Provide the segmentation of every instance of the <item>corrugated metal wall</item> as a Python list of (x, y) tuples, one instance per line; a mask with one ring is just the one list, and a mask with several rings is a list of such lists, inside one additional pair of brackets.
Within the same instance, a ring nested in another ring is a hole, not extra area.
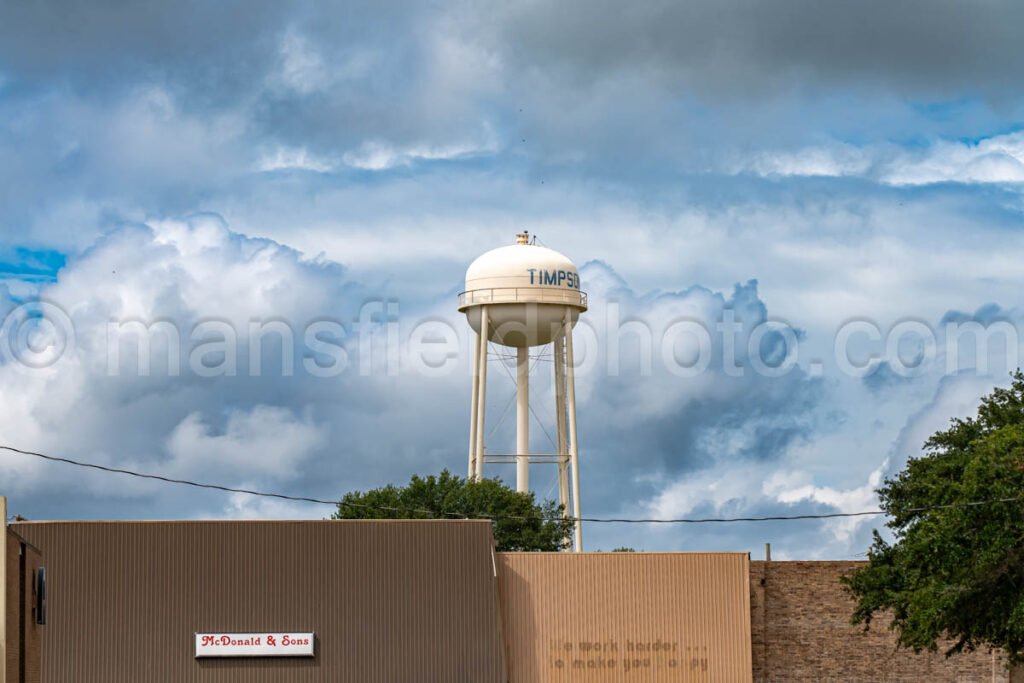
[(738, 683), (752, 679), (748, 556), (744, 553), (588, 553), (580, 554), (498, 553), (499, 582), (510, 679), (513, 683), (655, 681), (690, 681)]
[[(43, 551), (48, 572), (48, 622), (44, 629), (43, 678), (44, 683), (258, 682), (281, 681), (436, 682), (505, 680), (490, 525), (487, 521), (366, 521), (248, 522), (49, 522), (15, 524), (13, 528)], [(194, 633), (274, 631), (315, 631), (317, 656), (310, 659), (194, 659)]]

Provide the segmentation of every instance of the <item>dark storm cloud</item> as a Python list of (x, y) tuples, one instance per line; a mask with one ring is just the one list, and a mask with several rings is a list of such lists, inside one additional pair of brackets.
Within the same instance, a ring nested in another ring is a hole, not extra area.
[(0, 10), (0, 76), (7, 81), (6, 94), (25, 96), (50, 89), (63, 89), (94, 102), (153, 85), (167, 90), (183, 113), (200, 115), (229, 110), (244, 110), (247, 133), (299, 143), (312, 141), (346, 147), (374, 134), (404, 139), (415, 130), (431, 130), (425, 106), (414, 106), (424, 94), (417, 88), (432, 63), (424, 53), (433, 34), (433, 18), (414, 7), (397, 7), (392, 3), (349, 2), (332, 4), (264, 2), (168, 3), (145, 0), (141, 2), (66, 2), (5, 3)]
[(516, 62), (539, 69), (569, 69), (585, 80), (603, 78), (619, 70), (657, 70), (676, 83), (698, 83), (719, 90), (770, 86), (785, 74), (927, 88), (1020, 88), (1019, 71), (1024, 62), (1024, 45), (1018, 28), (1024, 24), (1024, 6), (1011, 2), (970, 3), (947, 0), (916, 0), (896, 3), (879, 0), (851, 3), (798, 0), (776, 3), (736, 0), (678, 3), (665, 0), (627, 5), (607, 0), (552, 3), (518, 2), (501, 11), (483, 5), (449, 4), (446, 13), (387, 3), (170, 2), (6, 2), (0, 13), (0, 63), (7, 72), (36, 79), (79, 73), (114, 79), (148, 75), (153, 69), (171, 74), (188, 72), (208, 87), (240, 88), (273, 57), (279, 32), (293, 25), (309, 31), (321, 46), (339, 55), (351, 43), (375, 44), (413, 59), (417, 51), (406, 49), (440, 16), (465, 42), (478, 44), (490, 53), (514, 56)]
[[(95, 222), (102, 203), (121, 213), (132, 208), (180, 215), (231, 190), (281, 150), (308, 155), (316, 167), (342, 173), (366, 145), (383, 144), (384, 168), (406, 169), (409, 160), (459, 157), (459, 149), (490, 156), (510, 170), (543, 167), (549, 181), (562, 171), (633, 183), (679, 185), (672, 173), (729, 172), (731, 153), (765, 146), (798, 147), (823, 137), (866, 139), (943, 133), (966, 138), (992, 130), (992, 117), (985, 113), (950, 132), (943, 116), (906, 106), (905, 95), (919, 93), (925, 102), (981, 92), (1013, 99), (1018, 95), (1022, 49), (1014, 28), (1024, 23), (1016, 6), (938, 3), (763, 4), (739, 0), (716, 3), (520, 3), (502, 8), (460, 3), (438, 6), (361, 3), (187, 2), (89, 3), (73, 1), (4, 3), (0, 9), (0, 174), (3, 225), (35, 229), (41, 214), (76, 196), (88, 196), (73, 218)], [(888, 87), (851, 107), (848, 84)]]
[[(244, 105), (254, 130), (294, 142), (315, 141), (343, 146), (373, 134), (398, 141), (451, 135), (452, 125), (465, 126), (489, 117), (519, 129), (528, 152), (532, 127), (571, 140), (583, 130), (615, 128), (620, 157), (645, 137), (641, 131), (680, 123), (708, 126), (681, 97), (714, 95), (792, 97), (790, 86), (888, 86), (934, 98), (975, 92), (1012, 98), (1020, 94), (1024, 49), (1018, 27), (1024, 24), (1024, 6), (1010, 3), (910, 2), (823, 3), (804, 0), (776, 4), (741, 0), (624, 4), (611, 2), (515, 3), (504, 8), (459, 4), (430, 8), (389, 3), (145, 2), (60, 2), (5, 3), (0, 11), (0, 71), (12, 90), (70, 84), (76, 91), (93, 94), (144, 84), (160, 83), (181, 99), (185, 112)], [(308, 49), (327, 81), (303, 93), (267, 87), (268, 78), (281, 63), (284, 37), (296, 35), (296, 49)], [(480, 69), (491, 62), (490, 83), (461, 83), (438, 71)], [(669, 147), (687, 147), (687, 135), (677, 126)], [(540, 121), (555, 103), (571, 124), (551, 115)], [(444, 53), (445, 42), (458, 48)]]
[[(321, 46), (340, 54), (352, 43), (373, 44), (407, 33), (411, 24), (422, 15), (413, 8), (398, 9), (394, 3), (349, 2), (330, 5), (310, 2), (283, 3), (266, 0), (232, 0), (212, 3), (193, 0), (170, 3), (151, 0), (136, 2), (103, 1), (99, 2), (45, 0), (38, 2), (4, 3), (0, 11), (0, 65), (6, 76), (37, 83), (63, 80), (97, 89), (138, 79), (170, 78), (212, 97), (220, 91), (232, 94), (251, 88), (277, 56), (281, 34), (292, 28), (310, 32), (322, 41)], [(392, 52), (403, 52), (402, 45), (388, 45)]]
[(1017, 96), (1021, 93), (1020, 69), (1024, 63), (1024, 47), (1019, 26), (1024, 25), (1024, 6), (1010, 2), (973, 3), (944, 0), (833, 2), (806, 0), (767, 3), (754, 0), (703, 0), (685, 3), (665, 1), (631, 4), (576, 0), (562, 3), (521, 3), (510, 9), (496, 29), (522, 64), (542, 70), (564, 70), (583, 82), (603, 79), (616, 72), (647, 72), (675, 87), (698, 86), (706, 90), (745, 96), (800, 79), (800, 84), (836, 85), (837, 80), (872, 87), (879, 85), (913, 89), (941, 95), (951, 95), (956, 88), (995, 94), (1005, 88)]
[(66, 81), (99, 89), (137, 79), (158, 76), (195, 76), (212, 92), (216, 87), (237, 86), (273, 53), (273, 37), (289, 19), (290, 11), (284, 3), (255, 1), (215, 3), (193, 2), (71, 2), (25, 2), (5, 3), (0, 11), (0, 66), (8, 76), (27, 82)]

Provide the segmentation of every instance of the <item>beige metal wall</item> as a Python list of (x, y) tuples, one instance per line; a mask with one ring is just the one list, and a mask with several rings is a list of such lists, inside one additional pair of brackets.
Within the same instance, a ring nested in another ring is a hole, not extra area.
[(748, 558), (746, 553), (588, 553), (580, 554), (498, 553), (499, 586), (510, 679), (513, 683), (667, 681), (742, 683), (752, 679)]
[[(44, 551), (48, 573), (48, 623), (44, 628), (43, 681), (47, 683), (233, 682), (312, 681), (477, 683), (505, 681), (490, 523), (485, 521), (349, 521), (247, 522), (32, 522), (12, 525), (17, 532)], [(194, 632), (315, 631), (316, 658), (194, 659)]]

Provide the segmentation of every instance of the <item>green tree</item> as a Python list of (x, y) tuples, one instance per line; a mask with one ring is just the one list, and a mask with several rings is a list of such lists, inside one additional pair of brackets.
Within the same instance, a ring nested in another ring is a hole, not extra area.
[(413, 476), (408, 485), (401, 487), (390, 485), (365, 492), (350, 492), (343, 497), (333, 519), (491, 519), (496, 548), (500, 551), (558, 551), (567, 548), (573, 523), (562, 517), (562, 507), (549, 500), (538, 504), (532, 493), (519, 493), (506, 486), (497, 478), (477, 481), (459, 477), (445, 470), (437, 476)]
[(926, 443), (923, 456), (911, 459), (903, 471), (885, 481), (878, 492), (895, 539), (891, 545), (875, 532), (868, 565), (843, 579), (857, 601), (853, 621), (867, 626), (880, 610), (891, 613), (899, 644), (916, 650), (937, 650), (937, 640), (946, 636), (954, 641), (947, 654), (988, 646), (1003, 649), (1014, 663), (1024, 659), (1024, 374), (1017, 370), (1008, 389), (997, 389), (983, 399), (975, 417), (953, 420), (950, 427), (933, 435)]

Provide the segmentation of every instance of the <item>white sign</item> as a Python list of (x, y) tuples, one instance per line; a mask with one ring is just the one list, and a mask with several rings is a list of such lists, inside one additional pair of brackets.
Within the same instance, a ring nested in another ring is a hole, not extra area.
[(269, 633), (195, 633), (195, 654), (196, 658), (209, 657), (274, 657), (278, 656), (309, 657), (314, 656), (314, 633), (279, 632)]

